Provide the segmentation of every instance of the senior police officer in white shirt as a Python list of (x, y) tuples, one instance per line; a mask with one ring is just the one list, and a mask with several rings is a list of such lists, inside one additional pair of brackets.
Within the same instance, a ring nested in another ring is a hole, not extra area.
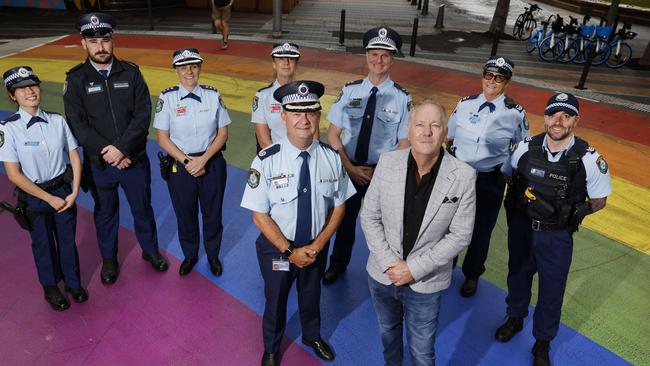
[(170, 156), (167, 184), (177, 219), (179, 240), (185, 257), (179, 269), (180, 276), (187, 275), (198, 261), (200, 232), (198, 220), (199, 202), (202, 215), (203, 231), (203, 239), (211, 273), (217, 276), (222, 275), (222, 265), (218, 258), (223, 234), (222, 209), (227, 173), (226, 162), (221, 151), (225, 150), (228, 136), (228, 129), (231, 119), (218, 91), (210, 86), (198, 84), (203, 59), (196, 48), (186, 48), (174, 51), (172, 63), (180, 81), (179, 85), (167, 89), (162, 92), (157, 103), (154, 121), (159, 144)]
[(293, 81), (276, 90), (273, 97), (283, 105), (282, 119), (287, 129), (287, 138), (260, 151), (252, 163), (241, 206), (253, 211), (253, 221), (262, 233), (256, 241), (258, 261), (265, 285), (265, 296), (266, 300), (263, 321), (264, 352), (261, 365), (277, 365), (281, 340), (285, 329), (287, 300), (294, 278), (297, 284), (303, 343), (313, 348), (317, 356), (328, 361), (334, 360), (334, 352), (320, 336), (320, 280), (325, 269), (329, 239), (334, 233), (345, 211), (345, 201), (354, 194), (355, 190), (343, 168), (339, 154), (330, 146), (313, 138), (314, 130), (318, 128), (321, 106), (318, 99), (325, 93), (323, 85), (313, 81)]
[(376, 27), (366, 32), (363, 39), (363, 45), (366, 50), (366, 63), (369, 71), (366, 78), (348, 83), (343, 88), (340, 95), (327, 116), (331, 123), (328, 129), (328, 141), (340, 154), (345, 167), (358, 193), (347, 202), (345, 216), (337, 233), (328, 269), (323, 277), (323, 284), (334, 283), (346, 269), (350, 261), (356, 234), (356, 222), (362, 202), (381, 153), (408, 146), (407, 132), (408, 116), (411, 104), (411, 96), (403, 87), (391, 80), (390, 75), (395, 53), (400, 50), (402, 43), (400, 35), (390, 27)]
[(482, 79), (482, 93), (465, 97), (461, 99), (449, 119), (448, 138), (448, 149), (459, 159), (467, 163), (478, 171), (476, 183), (476, 218), (471, 242), (467, 250), (462, 268), (465, 279), (460, 291), (462, 297), (471, 297), (477, 292), (479, 278), (484, 272), (492, 231), (496, 224), (505, 188), (505, 180), (501, 172), (501, 166), (508, 160), (510, 147), (515, 145), (529, 135), (529, 128), (524, 109), (504, 94), (512, 76), (514, 63), (505, 57), (493, 56), (488, 59), (484, 67)]

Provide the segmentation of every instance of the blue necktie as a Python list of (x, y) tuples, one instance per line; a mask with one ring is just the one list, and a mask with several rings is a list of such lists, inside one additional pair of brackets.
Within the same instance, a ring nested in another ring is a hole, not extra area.
[(108, 79), (108, 70), (102, 69), (104, 70), (98, 70), (99, 74), (103, 77), (101, 78)]
[(191, 93), (189, 93), (180, 99), (182, 100), (186, 98), (189, 98), (194, 99), (199, 102), (201, 102), (201, 98), (197, 95), (193, 93), (189, 92)]
[(298, 192), (298, 207), (296, 225), (296, 230), (294, 240), (294, 246), (299, 247), (308, 244), (311, 240), (311, 229), (312, 219), (311, 214), (312, 210), (311, 205), (311, 186), (309, 164), (309, 160), (310, 154), (306, 151), (302, 151), (299, 156), (303, 159), (299, 177)]
[(368, 160), (369, 146), (376, 106), (376, 96), (378, 89), (377, 87), (373, 87), (367, 102), (360, 131), (355, 153), (355, 157), (356, 163), (364, 164)]
[(30, 120), (27, 125), (27, 129), (28, 128), (35, 124), (39, 122), (43, 122), (46, 123), (48, 122), (44, 119), (38, 116), (33, 116)]
[(488, 107), (490, 112), (490, 113), (494, 111), (496, 107), (493, 103), (485, 101), (481, 106), (480, 105), (478, 112), (480, 113), (483, 108)]

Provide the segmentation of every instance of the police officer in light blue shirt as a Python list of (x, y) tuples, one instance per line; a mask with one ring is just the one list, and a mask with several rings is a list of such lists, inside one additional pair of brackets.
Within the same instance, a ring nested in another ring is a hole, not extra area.
[[(75, 240), (77, 211), (75, 203), (79, 190), (81, 175), (81, 161), (77, 149), (78, 145), (64, 118), (56, 113), (46, 112), (40, 109), (40, 80), (29, 66), (11, 68), (3, 74), (3, 78), (11, 100), (18, 104), (18, 111), (0, 123), (0, 159), (3, 163), (9, 180), (16, 184), (18, 200), (16, 216), (22, 215), (22, 227), (29, 231), (32, 241), (32, 248), (40, 283), (44, 289), (45, 299), (53, 309), (60, 311), (69, 308), (69, 302), (60, 291), (58, 284), (63, 278), (66, 290), (76, 303), (87, 301), (88, 296), (80, 282), (79, 263)], [(71, 164), (66, 166), (66, 154)]]
[(482, 93), (462, 98), (449, 118), (448, 141), (448, 149), (459, 159), (467, 163), (478, 171), (476, 183), (476, 218), (472, 238), (464, 260), (462, 269), (466, 279), (461, 288), (460, 292), (463, 297), (471, 297), (476, 293), (478, 286), (478, 279), (485, 271), (485, 265), (492, 231), (496, 224), (505, 188), (505, 181), (500, 168), (508, 160), (510, 148), (529, 135), (529, 128), (524, 109), (504, 94), (512, 76), (515, 63), (503, 57), (493, 56), (488, 59), (484, 67), (482, 81)]
[(198, 219), (199, 203), (202, 215), (204, 244), (211, 272), (218, 277), (222, 274), (222, 266), (218, 257), (223, 233), (222, 216), (223, 199), (226, 183), (226, 163), (222, 153), (228, 137), (228, 127), (231, 120), (218, 91), (210, 86), (199, 85), (199, 78), (203, 60), (198, 50), (194, 48), (186, 48), (174, 51), (172, 63), (180, 81), (179, 85), (167, 89), (162, 92), (157, 103), (154, 121), (160, 146), (174, 159), (167, 183), (177, 219), (179, 240), (185, 257), (179, 269), (179, 275), (187, 275), (198, 261), (199, 243), (200, 236)]
[(549, 355), (550, 343), (556, 336), (559, 328), (563, 299), (572, 258), (573, 246), (573, 235), (585, 217), (605, 207), (607, 198), (612, 192), (609, 170), (605, 159), (583, 140), (573, 134), (580, 119), (579, 103), (575, 96), (567, 93), (557, 93), (550, 98), (544, 113), (544, 133), (528, 138), (517, 145), (504, 171), (512, 175), (505, 204), (508, 215), (508, 245), (509, 253), (508, 270), (507, 321), (496, 330), (495, 339), (506, 343), (523, 328), (523, 320), (527, 316), (531, 298), (533, 277), (538, 274), (538, 299), (535, 309), (532, 329), (536, 341), (533, 347), (534, 365), (544, 366), (551, 364)]
[(319, 124), (321, 106), (318, 99), (325, 93), (323, 85), (313, 81), (294, 81), (277, 89), (273, 97), (284, 107), (281, 116), (287, 130), (287, 138), (260, 151), (252, 163), (241, 206), (253, 211), (253, 221), (261, 232), (256, 244), (259, 265), (264, 279), (266, 300), (263, 321), (264, 354), (261, 365), (277, 365), (280, 345), (285, 328), (287, 300), (294, 278), (297, 283), (303, 337), (302, 342), (313, 348), (318, 357), (331, 362), (335, 354), (320, 336), (320, 280), (325, 269), (329, 239), (334, 233), (345, 211), (345, 201), (356, 192), (343, 168), (339, 154), (330, 146), (314, 139), (313, 135)]
[(375, 27), (364, 34), (363, 45), (366, 50), (366, 62), (369, 72), (366, 78), (348, 83), (343, 88), (327, 117), (331, 123), (328, 129), (328, 140), (339, 152), (345, 168), (358, 193), (347, 202), (345, 216), (337, 233), (330, 261), (330, 265), (323, 278), (323, 284), (333, 283), (349, 264), (356, 233), (356, 221), (362, 201), (381, 153), (408, 146), (407, 134), (408, 116), (411, 103), (411, 96), (404, 88), (390, 79), (390, 73), (395, 53), (400, 50), (402, 42), (398, 33), (389, 27)]
[[(275, 43), (271, 51), (272, 65), (276, 78), (274, 82), (263, 88), (258, 91), (253, 99), (252, 108), (251, 122), (255, 127), (257, 142), (257, 151), (267, 147), (273, 143), (277, 143), (286, 137), (286, 129), (280, 118), (280, 114), (282, 110), (282, 105), (273, 98), (273, 94), (280, 86), (285, 84), (294, 80), (296, 71), (301, 54), (298, 45), (286, 42), (284, 43)], [(314, 137), (319, 139), (319, 130), (316, 130)]]

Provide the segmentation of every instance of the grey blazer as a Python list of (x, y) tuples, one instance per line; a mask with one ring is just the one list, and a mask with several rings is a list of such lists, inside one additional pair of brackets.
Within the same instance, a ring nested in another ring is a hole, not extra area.
[[(414, 280), (409, 286), (418, 293), (433, 293), (446, 289), (451, 283), (452, 261), (470, 242), (475, 218), (475, 192), (476, 170), (445, 152), (439, 170), (414, 247), (406, 259)], [(390, 262), (403, 260), (402, 250), (404, 205), (404, 200), (409, 149), (403, 149), (382, 154), (380, 158), (367, 192), (360, 215), (362, 227), (370, 252), (367, 264), (367, 270), (372, 279), (389, 286), (392, 282), (384, 272)]]

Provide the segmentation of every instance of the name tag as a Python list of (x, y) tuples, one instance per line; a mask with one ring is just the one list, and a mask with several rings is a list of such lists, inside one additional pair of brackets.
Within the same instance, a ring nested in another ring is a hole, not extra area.
[(275, 271), (289, 271), (290, 269), (290, 263), (288, 260), (284, 259), (275, 259), (273, 260), (272, 261), (272, 270)]
[(26, 141), (24, 144), (24, 146), (38, 146), (40, 145), (40, 141)]
[(101, 84), (94, 85), (92, 84), (88, 86), (87, 85), (86, 90), (87, 94), (93, 94), (103, 92), (103, 85)]
[(185, 115), (187, 111), (185, 106), (181, 106), (183, 107), (178, 107), (176, 110), (176, 116), (181, 116)]
[(383, 108), (382, 111), (388, 113), (396, 114), (398, 113), (397, 110), (392, 109), (388, 108)]
[(122, 89), (129, 88), (129, 83), (127, 82), (114, 82), (113, 85), (114, 88), (117, 89)]
[(531, 168), (530, 173), (533, 175), (543, 178), (545, 177), (545, 171), (541, 169), (533, 168)]
[(200, 113), (208, 112), (210, 110), (206, 108), (207, 109), (200, 109), (199, 112)]
[(288, 187), (288, 182), (289, 184), (288, 177), (286, 176), (278, 176), (280, 177), (275, 177), (271, 179), (272, 184), (273, 184), (276, 189)]
[(272, 105), (271, 106), (271, 113), (280, 113), (282, 109), (281, 105), (279, 104), (274, 104)]
[(349, 101), (349, 107), (357, 108), (361, 106), (361, 98), (354, 98)]
[(333, 183), (338, 181), (338, 179), (336, 178), (329, 178), (325, 179), (320, 179), (319, 182), (324, 183)]

